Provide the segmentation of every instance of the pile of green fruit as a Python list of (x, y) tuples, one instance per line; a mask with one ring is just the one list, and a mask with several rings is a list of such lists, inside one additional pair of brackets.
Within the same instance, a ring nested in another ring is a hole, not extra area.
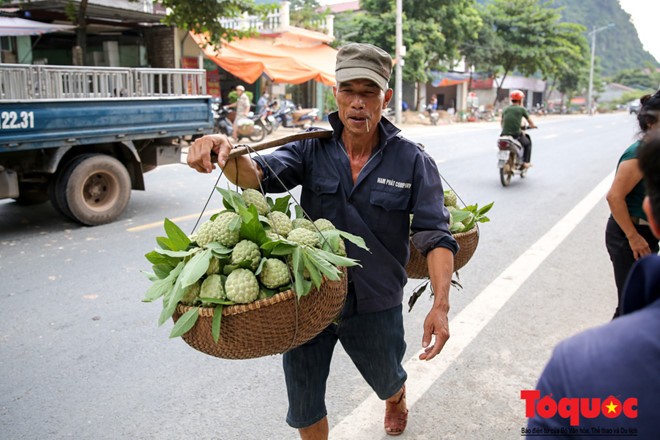
[(222, 307), (251, 302), (271, 297), (277, 293), (292, 289), (299, 298), (310, 293), (313, 287), (319, 288), (325, 279), (335, 281), (340, 279), (342, 272), (340, 268), (359, 265), (357, 261), (347, 257), (344, 239), (366, 250), (364, 239), (337, 229), (328, 219), (308, 220), (298, 205), (295, 209), (295, 218), (291, 218), (289, 195), (273, 201), (257, 190), (247, 189), (242, 192), (215, 188), (222, 194), (224, 209), (199, 226), (196, 232), (189, 236), (167, 218), (164, 222), (166, 237), (156, 237), (159, 248), (144, 255), (152, 265), (153, 272), (147, 274), (152, 283), (143, 300), (148, 303), (162, 297), (163, 307), (159, 320), (160, 326), (172, 317), (179, 303), (191, 307), (176, 323), (169, 337), (178, 337), (190, 330), (198, 320), (200, 307), (215, 307), (212, 329), (214, 340), (218, 342)]
[(476, 204), (467, 206), (463, 208), (459, 208), (457, 204), (457, 195), (451, 190), (444, 190), (444, 205), (450, 213), (450, 232), (453, 234), (467, 232), (475, 228), (477, 223), (483, 223), (491, 220), (485, 214), (493, 207), (494, 201), (480, 208)]

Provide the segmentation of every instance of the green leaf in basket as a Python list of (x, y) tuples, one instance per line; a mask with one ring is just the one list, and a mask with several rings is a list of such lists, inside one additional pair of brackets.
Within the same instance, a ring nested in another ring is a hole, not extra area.
[(185, 263), (181, 262), (172, 270), (166, 278), (155, 281), (150, 287), (147, 291), (143, 300), (145, 302), (151, 302), (165, 295), (172, 290), (174, 284)]
[(179, 277), (170, 291), (163, 296), (163, 308), (159, 317), (159, 326), (162, 325), (171, 318), (174, 313), (178, 304), (181, 300), (185, 293), (185, 288), (181, 287), (180, 277)]
[(188, 246), (190, 244), (190, 240), (186, 234), (175, 224), (167, 218), (165, 218), (164, 223), (164, 228), (167, 236), (172, 244), (172, 250), (185, 250)]
[(491, 202), (477, 211), (477, 216), (478, 218), (482, 218), (492, 207), (494, 203), (495, 202)]
[(217, 305), (214, 310), (212, 325), (212, 334), (214, 342), (217, 343), (219, 339), (220, 333), (223, 305)]
[(303, 258), (301, 253), (301, 249), (297, 247), (292, 254), (292, 259), (294, 278), (294, 284), (293, 288), (298, 298), (307, 294), (311, 289), (312, 283), (304, 278), (304, 267)]
[(166, 255), (161, 254), (158, 249), (145, 254), (145, 258), (151, 263), (155, 265), (160, 264), (173, 264), (174, 267), (178, 262), (176, 258), (173, 258)]
[(339, 230), (337, 230), (339, 234), (342, 238), (347, 240), (352, 243), (356, 246), (364, 250), (369, 251), (369, 248), (367, 247), (365, 242), (363, 238), (349, 233), (345, 231)]
[[(323, 258), (321, 254), (318, 249), (309, 249), (305, 254), (308, 260), (324, 275), (329, 279), (333, 281), (339, 280), (341, 272), (331, 263)], [(319, 287), (320, 283), (316, 285)]]
[(322, 283), (323, 278), (319, 269), (316, 265), (311, 255), (303, 251), (302, 256), (304, 266), (309, 273), (312, 282), (318, 289)]
[(206, 272), (209, 266), (210, 260), (213, 255), (211, 249), (205, 249), (193, 256), (185, 265), (178, 280), (182, 288), (184, 288), (198, 281)]
[(153, 267), (154, 273), (159, 279), (163, 279), (167, 277), (173, 268), (171, 265), (167, 264), (159, 264), (151, 266)]
[(461, 222), (461, 223), (468, 218), (473, 215), (470, 211), (457, 209), (452, 212), (452, 218), (454, 223)]
[(268, 200), (271, 211), (278, 211), (282, 212), (286, 214), (290, 217), (289, 207), (290, 203), (291, 195), (286, 195), (286, 196), (278, 198), (273, 202), (270, 198)]
[(344, 257), (324, 250), (318, 249), (315, 251), (324, 259), (337, 266), (343, 266), (348, 267), (357, 266), (362, 267), (358, 260), (353, 259), (348, 257)]
[(201, 249), (196, 247), (189, 250), (177, 250), (155, 249), (156, 253), (169, 257), (176, 258), (184, 258), (194, 254)]
[(297, 205), (296, 204), (294, 210), (295, 214), (295, 218), (298, 219), (306, 218), (305, 217), (304, 212), (301, 206)]
[(216, 186), (216, 190), (221, 194), (223, 199), (223, 203), (226, 208), (235, 212), (239, 212), (239, 207), (246, 207), (245, 203), (242, 197), (238, 192), (231, 190), (226, 190)]
[(223, 257), (229, 255), (231, 255), (232, 251), (232, 249), (224, 246), (221, 244), (217, 242), (211, 242), (207, 244), (206, 243), (205, 248), (210, 249), (212, 250), (214, 255), (219, 257)]
[(180, 337), (191, 329), (195, 324), (199, 316), (199, 307), (193, 307), (182, 315), (177, 321), (174, 326), (170, 334), (170, 338)]
[(242, 222), (240, 225), (240, 234), (241, 238), (249, 240), (259, 244), (263, 243), (268, 240), (263, 225), (259, 219), (259, 215), (254, 205), (252, 205), (248, 208), (240, 208), (240, 213), (242, 218)]
[(282, 256), (291, 255), (298, 246), (299, 245), (288, 242), (286, 242), (279, 240), (273, 241), (268, 241), (262, 244), (261, 248), (266, 256), (270, 256), (273, 255), (278, 256)]
[(165, 237), (156, 237), (156, 241), (159, 246), (163, 249), (168, 250), (174, 250), (175, 246), (174, 245), (169, 238)]
[(224, 299), (213, 298), (205, 297), (200, 297), (200, 300), (204, 303), (208, 303), (218, 305), (227, 305), (232, 306), (230, 305), (235, 305), (236, 303), (232, 301)]

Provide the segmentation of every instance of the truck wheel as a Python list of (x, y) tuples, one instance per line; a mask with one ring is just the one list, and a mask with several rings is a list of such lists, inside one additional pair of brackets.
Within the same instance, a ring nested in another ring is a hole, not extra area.
[(54, 175), (49, 184), (48, 189), (48, 193), (52, 206), (61, 214), (71, 220), (77, 221), (70, 210), (66, 199), (67, 177), (70, 173), (72, 169), (76, 167), (82, 160), (95, 156), (95, 154), (86, 154), (75, 157), (71, 162), (66, 164)]
[(98, 225), (112, 222), (120, 216), (126, 207), (130, 198), (131, 180), (127, 170), (121, 162), (112, 157), (104, 155), (87, 155), (76, 160), (69, 165), (63, 175), (59, 186), (64, 190), (64, 199), (73, 219), (85, 225)]

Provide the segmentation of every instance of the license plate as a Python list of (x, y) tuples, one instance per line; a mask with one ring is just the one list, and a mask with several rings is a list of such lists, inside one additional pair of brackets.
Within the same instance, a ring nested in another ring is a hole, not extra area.
[(507, 160), (509, 157), (510, 152), (508, 151), (498, 151), (498, 156), (497, 156), (499, 160)]

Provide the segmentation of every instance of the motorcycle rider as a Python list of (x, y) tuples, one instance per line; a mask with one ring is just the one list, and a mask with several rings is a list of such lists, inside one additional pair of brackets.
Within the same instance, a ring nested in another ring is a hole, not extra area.
[(511, 105), (504, 109), (501, 120), (502, 131), (500, 136), (510, 136), (519, 141), (522, 146), (524, 151), (523, 158), (523, 167), (528, 169), (531, 165), (531, 139), (522, 130), (522, 119), (525, 118), (532, 129), (536, 127), (525, 107), (521, 106), (525, 96), (523, 92), (519, 90), (513, 90), (510, 95)]

